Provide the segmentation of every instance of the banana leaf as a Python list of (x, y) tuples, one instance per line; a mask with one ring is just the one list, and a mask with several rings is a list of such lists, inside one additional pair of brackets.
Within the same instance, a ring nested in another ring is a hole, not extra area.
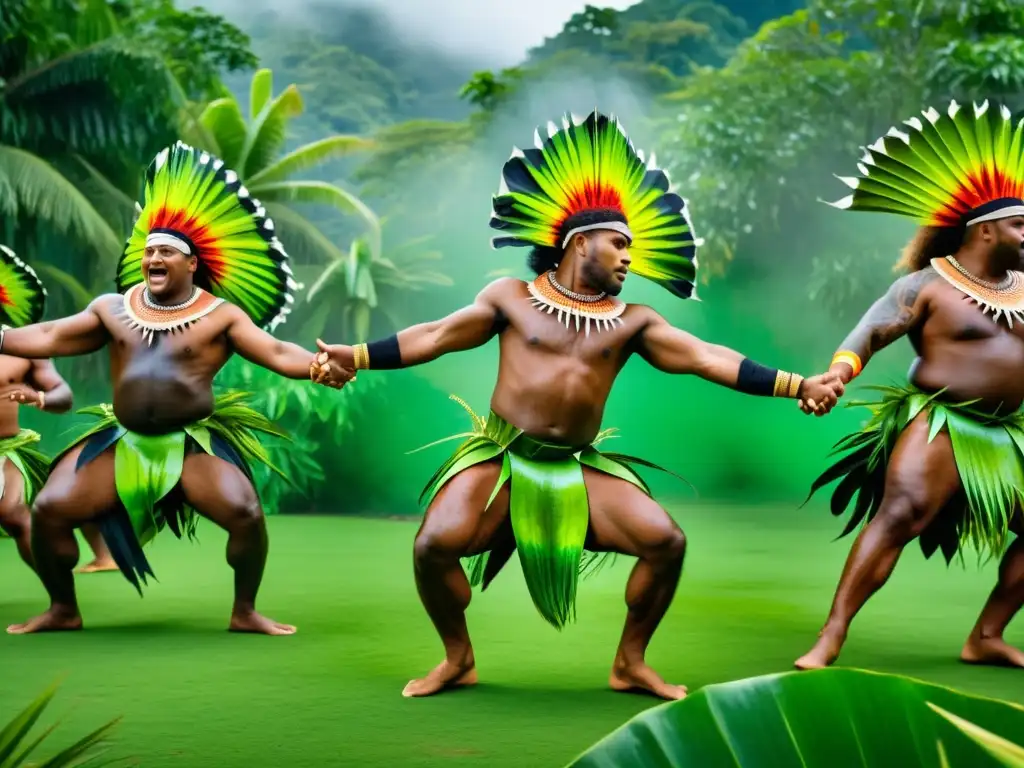
[(965, 693), (905, 677), (857, 670), (835, 669), (777, 674), (708, 686), (680, 701), (667, 703), (640, 714), (584, 752), (567, 768), (609, 768), (623, 766), (658, 768), (862, 768), (873, 766), (897, 766), (901, 768), (1003, 768), (1021, 764), (1010, 762), (1024, 737), (1024, 706)]
[(102, 763), (95, 762), (105, 750), (108, 733), (119, 723), (120, 717), (84, 736), (57, 754), (42, 762), (37, 758), (28, 762), (40, 745), (57, 726), (51, 726), (29, 742), (29, 733), (55, 695), (58, 687), (55, 683), (46, 690), (0, 730), (0, 768), (10, 768), (39, 766), (43, 768), (75, 768), (110, 764), (110, 760)]

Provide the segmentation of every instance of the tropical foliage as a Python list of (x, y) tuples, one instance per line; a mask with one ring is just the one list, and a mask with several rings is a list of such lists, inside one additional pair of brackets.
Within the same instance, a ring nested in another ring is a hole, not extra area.
[(198, 121), (207, 133), (196, 132), (195, 144), (216, 155), (238, 174), (251, 194), (265, 205), (292, 257), (300, 263), (320, 263), (340, 260), (345, 257), (327, 237), (295, 208), (297, 204), (328, 206), (346, 215), (354, 214), (360, 217), (374, 252), (379, 252), (380, 224), (375, 214), (356, 196), (336, 184), (318, 180), (293, 179), (294, 175), (369, 147), (365, 139), (349, 135), (332, 135), (284, 153), (289, 121), (301, 115), (304, 101), (294, 83), (274, 97), (272, 70), (261, 69), (253, 76), (249, 90), (249, 119), (247, 123), (237, 97), (227, 96), (209, 102)]
[[(827, 305), (837, 322), (854, 318), (883, 287), (905, 227), (832, 213), (817, 201), (844, 195), (831, 175), (851, 172), (861, 146), (930, 103), (989, 97), (1024, 112), (1024, 6), (1009, 0), (642, 0), (621, 11), (583, 3), (557, 33), (505, 68), (407, 40), (382, 11), (314, 0), (301, 15), (270, 7), (231, 20), (175, 0), (9, 0), (0, 14), (0, 239), (33, 264), (51, 287), (49, 316), (72, 312), (112, 285), (113, 268), (132, 218), (141, 175), (156, 151), (179, 137), (216, 153), (237, 171), (274, 220), (302, 287), (282, 336), (310, 347), (317, 336), (341, 343), (377, 337), (448, 309), (497, 266), (478, 256), (486, 241), (486, 201), (496, 182), (498, 164), (531, 128), (579, 101), (628, 112), (628, 128), (641, 146), (652, 148), (690, 202), (698, 235), (704, 238), (701, 280), (729, 277), (730, 295), (784, 277), (812, 304)], [(356, 415), (370, 425), (389, 418), (385, 377), (361, 377), (359, 387), (339, 393), (273, 378), (235, 360), (217, 381), (272, 397), (296, 443), (275, 455), (305, 482), (305, 491), (264, 489), (280, 509), (306, 508), (319, 475), (333, 476), (343, 456), (357, 485), (364, 475), (342, 442)], [(81, 400), (109, 399), (106, 358), (96, 355), (59, 363)], [(763, 291), (766, 312), (773, 301), (794, 302)], [(454, 263), (470, 285), (453, 285)], [(368, 488), (349, 488), (345, 499), (365, 496)]]
[(350, 435), (352, 411), (364, 405), (382, 380), (367, 377), (339, 392), (304, 380), (290, 380), (236, 357), (219, 373), (215, 384), (221, 389), (249, 393), (249, 406), (265, 415), (288, 434), (288, 438), (261, 438), (273, 465), (292, 481), (290, 485), (281, 482), (281, 477), (266, 465), (253, 466), (254, 479), (266, 513), (314, 511), (325, 495), (331, 495), (331, 486), (324, 483), (338, 453), (338, 447)]
[(97, 760), (106, 750), (110, 733), (119, 722), (118, 718), (94, 730), (63, 750), (43, 762), (34, 756), (44, 740), (50, 736), (57, 725), (52, 726), (31, 741), (27, 740), (31, 731), (56, 694), (58, 686), (54, 685), (46, 690), (0, 730), (0, 768), (16, 768), (20, 766), (45, 766), (49, 768), (73, 768), (98, 765)]
[(679, 768), (727, 765), (742, 768), (774, 768), (784, 766), (898, 765), (902, 768), (1021, 768), (1024, 764), (1024, 708), (1011, 703), (981, 697), (903, 677), (849, 669), (830, 669), (763, 676), (708, 686), (684, 699), (647, 710), (607, 736), (570, 764), (570, 768), (609, 768), (627, 765), (669, 765)]
[[(725, 68), (700, 72), (665, 100), (674, 106), (665, 138), (671, 169), (700, 213), (707, 242), (702, 261), (706, 275), (721, 274), (738, 250), (763, 253), (765, 241), (785, 242), (787, 261), (820, 250), (822, 234), (803, 225), (819, 198), (838, 198), (832, 175), (853, 169), (860, 148), (929, 105), (989, 98), (1020, 108), (1024, 94), (1024, 6), (999, 0), (926, 0), (909, 6), (899, 0), (813, 0), (807, 8), (768, 23), (741, 45)], [(850, 109), (836, 109), (836, 103), (852, 105)]]

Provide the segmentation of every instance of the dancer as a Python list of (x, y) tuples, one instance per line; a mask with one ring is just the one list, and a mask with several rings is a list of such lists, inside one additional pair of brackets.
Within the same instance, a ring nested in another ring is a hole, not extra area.
[[(465, 615), (473, 585), (487, 586), (517, 549), (532, 600), (544, 619), (559, 629), (574, 615), (578, 575), (602, 553), (619, 553), (639, 558), (626, 588), (627, 619), (609, 679), (613, 690), (640, 689), (667, 699), (683, 698), (687, 688), (666, 683), (645, 661), (646, 647), (673, 598), (684, 558), (685, 538), (677, 523), (651, 497), (647, 485), (629, 465), (655, 465), (595, 448), (608, 395), (616, 376), (633, 353), (666, 373), (691, 374), (749, 394), (814, 400), (823, 410), (835, 403), (839, 384), (834, 374), (808, 379), (760, 365), (729, 349), (704, 342), (670, 325), (650, 307), (623, 303), (617, 297), (630, 270), (656, 282), (681, 299), (693, 296), (696, 276), (695, 243), (684, 200), (670, 191), (667, 175), (636, 151), (616, 120), (594, 112), (584, 121), (568, 118), (533, 150), (515, 151), (506, 164), (491, 226), (503, 233), (494, 246), (534, 246), (528, 262), (538, 277), (529, 283), (507, 277), (487, 285), (472, 304), (439, 321), (414, 326), (386, 339), (353, 347), (320, 345), (319, 362), (348, 369), (392, 369), (424, 364), (445, 354), (479, 347), (497, 335), (500, 340), (499, 372), (487, 420), (473, 416), (474, 432), (430, 480), (423, 494), (428, 508), (413, 549), (419, 595), (445, 646), (446, 659), (425, 677), (407, 684), (404, 696), (424, 696), (478, 680)], [(469, 580), (459, 562), (472, 555)]]
[(293, 284), (284, 252), (263, 209), (219, 159), (180, 143), (159, 153), (147, 172), (143, 206), (118, 266), (118, 294), (100, 296), (78, 315), (0, 333), (0, 352), (34, 358), (69, 356), (109, 349), (113, 383), (113, 403), (83, 410), (99, 421), (54, 462), (50, 478), (34, 502), (33, 548), (37, 569), (52, 603), (45, 613), (7, 630), (15, 634), (49, 630), (76, 630), (82, 627), (72, 571), (79, 555), (73, 528), (95, 522), (122, 572), (141, 594), (140, 580), (153, 575), (142, 548), (166, 525), (177, 535), (194, 533), (196, 512), (228, 531), (227, 559), (235, 574), (235, 597), (229, 629), (278, 635), (296, 631), (256, 613), (255, 602), (267, 555), (266, 527), (249, 468), (252, 461), (270, 464), (253, 431), (282, 435), (268, 420), (243, 404), (244, 396), (234, 392), (214, 398), (213, 378), (234, 353), (293, 380), (313, 375), (336, 387), (347, 380), (342, 370), (323, 372), (315, 367), (313, 353), (276, 339), (260, 327), (284, 321)]
[(93, 524), (86, 524), (81, 526), (81, 532), (86, 541), (93, 552), (94, 556), (93, 560), (77, 569), (77, 573), (85, 574), (120, 570), (104, 540), (98, 527)]
[(830, 370), (850, 382), (879, 351), (906, 335), (917, 354), (905, 387), (887, 387), (880, 402), (867, 404), (875, 414), (863, 430), (844, 439), (836, 447), (849, 452), (816, 480), (810, 494), (842, 477), (832, 497), (832, 514), (841, 515), (856, 494), (856, 506), (843, 536), (867, 519), (848, 557), (828, 619), (813, 648), (794, 663), (801, 669), (821, 668), (837, 660), (853, 617), (889, 577), (904, 547), (918, 536), (926, 558), (940, 549), (948, 564), (969, 545), (982, 557), (1002, 556), (997, 582), (961, 652), (963, 662), (1024, 666), (1024, 654), (1003, 641), (1004, 631), (1024, 600), (1024, 523), (1021, 516), (1024, 472), (1024, 274), (1020, 270), (1024, 246), (1024, 121), (1013, 126), (1008, 109), (990, 110), (988, 104), (965, 110), (953, 101), (945, 115), (930, 109), (868, 147), (859, 178), (846, 181), (855, 192), (835, 205), (844, 209), (887, 212), (913, 217), (924, 225), (906, 248), (899, 266), (909, 270), (871, 307), (835, 354)]
[[(50, 462), (35, 446), (40, 440), (40, 435), (32, 430), (21, 428), (19, 422), (19, 407), (24, 404), (49, 413), (66, 413), (72, 405), (72, 391), (49, 359), (31, 360), (0, 354), (0, 455), (0, 531), (14, 539), (20, 556), (28, 566), (34, 567), (31, 546), (31, 504), (46, 480)], [(5, 298), (0, 304), (0, 320), (4, 327), (17, 327), (38, 322), (45, 310), (46, 290), (35, 271), (6, 246), (0, 245), (0, 294)]]

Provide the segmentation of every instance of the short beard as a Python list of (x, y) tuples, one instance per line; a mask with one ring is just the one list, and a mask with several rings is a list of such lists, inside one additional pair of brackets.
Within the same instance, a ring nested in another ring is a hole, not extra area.
[(622, 290), (622, 283), (611, 274), (602, 269), (593, 258), (595, 249), (591, 247), (588, 254), (588, 259), (584, 261), (581, 270), (581, 275), (587, 284), (593, 289), (611, 296), (617, 296)]

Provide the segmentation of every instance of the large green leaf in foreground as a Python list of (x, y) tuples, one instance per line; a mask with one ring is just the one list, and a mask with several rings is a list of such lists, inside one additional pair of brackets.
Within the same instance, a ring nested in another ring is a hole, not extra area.
[(104, 763), (98, 761), (106, 746), (109, 733), (121, 719), (116, 719), (84, 736), (57, 754), (42, 762), (29, 761), (39, 746), (52, 732), (56, 726), (51, 726), (36, 737), (29, 740), (29, 733), (56, 694), (57, 685), (52, 685), (18, 714), (0, 730), (0, 768), (33, 768), (37, 766), (41, 768), (95, 768)]
[(1024, 706), (967, 694), (904, 677), (849, 669), (830, 669), (779, 674), (708, 686), (678, 702), (667, 703), (644, 712), (600, 741), (570, 764), (570, 768), (830, 768), (1018, 768), (1021, 751), (1013, 748), (1024, 741)]

